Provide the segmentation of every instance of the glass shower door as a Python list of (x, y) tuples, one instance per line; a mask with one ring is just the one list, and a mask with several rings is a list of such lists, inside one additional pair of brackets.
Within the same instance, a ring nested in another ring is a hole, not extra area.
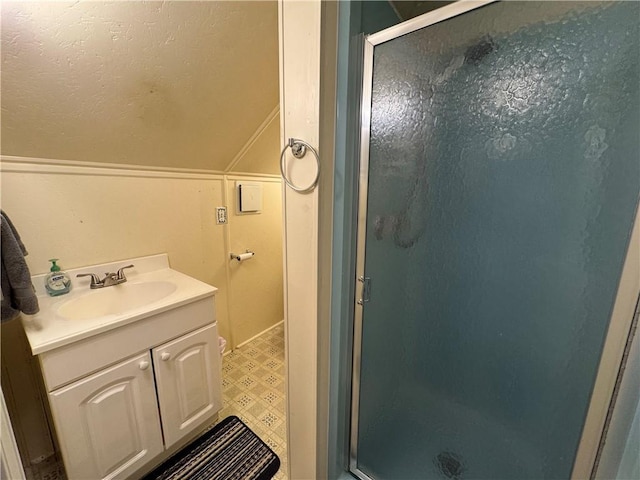
[(415, 21), (418, 27), (394, 28), (369, 37), (365, 71), (362, 172), (358, 272), (367, 288), (356, 307), (351, 471), (362, 479), (533, 479), (570, 478), (638, 202), (640, 170), (639, 4), (635, 2), (494, 2), (447, 19), (431, 14)]

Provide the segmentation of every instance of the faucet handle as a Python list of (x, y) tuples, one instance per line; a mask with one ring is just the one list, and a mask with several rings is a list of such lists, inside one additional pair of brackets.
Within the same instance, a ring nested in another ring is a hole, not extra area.
[(131, 265), (125, 266), (121, 268), (117, 271), (117, 279), (120, 280), (126, 280), (126, 278), (124, 274), (124, 269), (133, 268), (134, 266), (132, 263)]
[(103, 284), (97, 275), (93, 273), (86, 273), (84, 274), (77, 274), (76, 277), (87, 277), (87, 276), (91, 277), (90, 289), (91, 288), (97, 288)]

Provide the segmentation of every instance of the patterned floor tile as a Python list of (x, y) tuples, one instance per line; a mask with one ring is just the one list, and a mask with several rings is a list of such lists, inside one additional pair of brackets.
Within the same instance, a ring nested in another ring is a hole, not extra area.
[(260, 398), (262, 401), (267, 403), (272, 409), (274, 405), (274, 404), (280, 400), (281, 400), (281, 396), (279, 393), (272, 389), (268, 389), (266, 390), (260, 394)]
[(242, 388), (238, 386), (234, 383), (230, 381), (230, 385), (223, 390), (223, 400), (225, 396), (232, 399), (244, 392), (247, 388)]
[(66, 476), (63, 468), (61, 459), (57, 455), (53, 455), (38, 463), (33, 464), (29, 467), (25, 468), (25, 476), (27, 480), (65, 480)]
[(287, 480), (286, 419), (285, 413), (284, 338), (284, 327), (280, 325), (223, 357), (223, 409), (219, 414), (220, 420), (230, 415), (236, 415), (245, 423), (277, 453), (281, 461), (281, 469), (274, 478), (278, 480)]
[(258, 403), (257, 397), (248, 392), (244, 392), (233, 398), (235, 403), (242, 409), (247, 410), (257, 403)]

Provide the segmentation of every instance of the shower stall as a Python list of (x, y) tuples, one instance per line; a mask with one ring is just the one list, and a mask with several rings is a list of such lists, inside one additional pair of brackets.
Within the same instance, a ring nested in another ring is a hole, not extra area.
[(566, 479), (572, 476), (637, 209), (640, 177), (640, 3), (632, 2), (483, 2), (457, 3), (366, 37), (363, 79), (357, 270), (350, 453), (350, 472), (362, 479)]

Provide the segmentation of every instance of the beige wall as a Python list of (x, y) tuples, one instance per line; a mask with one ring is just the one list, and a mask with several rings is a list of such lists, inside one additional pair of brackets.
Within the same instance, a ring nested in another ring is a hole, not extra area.
[(173, 268), (219, 288), (217, 299), (217, 310), (220, 330), (223, 335), (229, 331), (225, 253), (225, 226), (215, 225), (215, 207), (225, 205), (223, 175), (183, 175), (115, 169), (105, 169), (5, 162), (2, 166), (2, 207), (16, 225), (29, 252), (27, 260), (32, 275), (48, 271), (48, 258), (59, 258), (61, 267), (66, 269), (115, 260), (166, 252)]
[[(32, 274), (48, 272), (49, 258), (60, 258), (59, 264), (66, 269), (115, 260), (166, 252), (173, 268), (219, 288), (217, 299), (217, 312), (220, 334), (237, 345), (282, 320), (282, 225), (280, 180), (276, 177), (250, 177), (241, 175), (203, 174), (99, 168), (84, 166), (48, 165), (5, 159), (2, 164), (2, 207), (15, 223), (29, 252), (27, 262)], [(235, 214), (235, 180), (248, 179), (263, 183), (264, 207), (262, 214)], [(249, 248), (256, 252), (256, 258), (240, 265), (229, 260), (230, 249), (240, 251)], [(229, 214), (229, 225), (215, 225), (215, 207), (227, 205)], [(251, 291), (251, 302), (246, 302), (245, 291)]]
[[(233, 321), (233, 343), (237, 345), (245, 342), (266, 329), (283, 320), (284, 316), (283, 303), (282, 254), (282, 202), (281, 181), (277, 178), (270, 179), (229, 175), (227, 183), (227, 189), (229, 210), (229, 247), (233, 253), (242, 253), (248, 250), (255, 252), (255, 256), (250, 260), (242, 262), (231, 261), (229, 265), (229, 312)], [(237, 213), (237, 194), (236, 181), (248, 181), (260, 183), (263, 191), (263, 207), (260, 213)]]

